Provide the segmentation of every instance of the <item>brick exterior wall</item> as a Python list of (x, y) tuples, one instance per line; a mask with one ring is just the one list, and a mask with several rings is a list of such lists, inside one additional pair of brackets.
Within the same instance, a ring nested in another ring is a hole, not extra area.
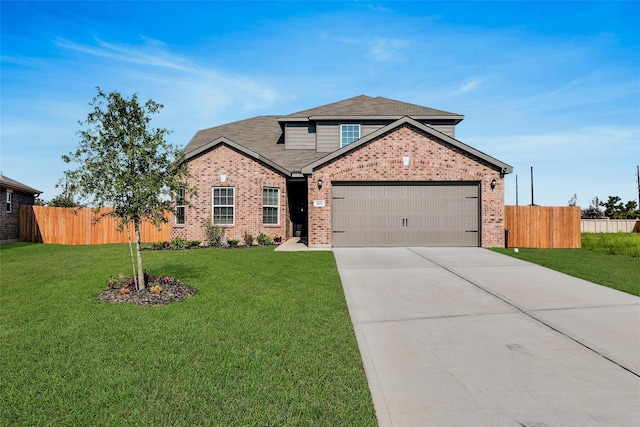
[(33, 194), (24, 193), (17, 190), (13, 190), (12, 203), (12, 208), (11, 212), (7, 212), (6, 196), (7, 190), (6, 188), (0, 188), (0, 244), (15, 242), (19, 240), (19, 209), (20, 205), (33, 205), (35, 199)]
[[(409, 125), (403, 125), (395, 130), (316, 170), (308, 180), (309, 243), (309, 247), (327, 247), (332, 245), (331, 205), (332, 201), (332, 181), (469, 181), (480, 182), (480, 192), (482, 240), (482, 247), (504, 246), (504, 181), (499, 171), (482, 160), (441, 142), (436, 138)], [(313, 207), (313, 200), (325, 199), (326, 207)], [(403, 156), (410, 156), (409, 166), (403, 166)], [(494, 178), (497, 183), (496, 189), (491, 190), (490, 183)], [(323, 183), (322, 189), (318, 190), (317, 183), (320, 178)]]
[[(189, 167), (191, 177), (189, 183), (197, 189), (198, 195), (192, 198), (191, 205), (186, 207), (185, 225), (172, 225), (171, 238), (178, 237), (191, 240), (204, 240), (202, 228), (208, 219), (212, 219), (212, 187), (235, 187), (235, 224), (227, 227), (225, 238), (239, 239), (242, 245), (245, 229), (255, 237), (261, 233), (274, 237), (279, 236), (287, 239), (290, 235), (290, 227), (286, 179), (283, 175), (224, 145), (218, 146), (190, 160)], [(263, 191), (265, 187), (280, 188), (280, 211), (279, 225), (265, 225), (262, 220), (263, 204)], [(221, 182), (221, 175), (226, 175), (226, 182)]]

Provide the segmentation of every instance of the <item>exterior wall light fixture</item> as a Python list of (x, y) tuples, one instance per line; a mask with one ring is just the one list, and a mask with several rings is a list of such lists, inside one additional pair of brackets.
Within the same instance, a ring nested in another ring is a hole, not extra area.
[(323, 183), (321, 179), (320, 178), (317, 182), (317, 184), (318, 190), (322, 189), (322, 187)]
[(497, 184), (496, 180), (494, 179), (493, 179), (490, 184), (490, 186), (492, 190), (492, 192), (495, 188)]

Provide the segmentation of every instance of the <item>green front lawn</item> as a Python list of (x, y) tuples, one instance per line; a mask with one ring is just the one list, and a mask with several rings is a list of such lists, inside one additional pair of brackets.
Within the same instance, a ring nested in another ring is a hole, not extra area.
[(96, 302), (95, 298), (111, 275), (132, 274), (128, 245), (76, 246), (13, 244), (0, 247), (1, 276), (0, 293), (0, 425), (165, 425), (276, 426), (325, 425), (376, 426), (372, 403), (332, 252), (274, 252), (272, 248), (222, 249), (144, 252), (145, 268), (152, 274), (175, 276), (199, 291), (197, 295), (167, 306), (147, 307)]
[(634, 295), (640, 296), (640, 259), (636, 254), (640, 252), (640, 234), (634, 233), (618, 233), (606, 235), (605, 233), (582, 233), (582, 249), (532, 249), (520, 248), (518, 254), (512, 249), (494, 248), (495, 251), (528, 261), (577, 277)]

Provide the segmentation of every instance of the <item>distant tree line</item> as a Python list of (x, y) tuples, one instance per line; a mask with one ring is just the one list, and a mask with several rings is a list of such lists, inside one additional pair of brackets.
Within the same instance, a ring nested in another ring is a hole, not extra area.
[[(613, 219), (640, 219), (640, 210), (636, 201), (632, 200), (628, 201), (626, 204), (622, 202), (621, 198), (617, 196), (609, 196), (607, 201), (601, 201), (598, 197), (594, 197), (587, 208), (581, 210), (581, 218), (586, 219), (602, 219), (606, 218)], [(569, 201), (569, 206), (575, 206), (576, 199), (577, 199), (575, 194)]]
[(60, 194), (48, 201), (38, 197), (35, 202), (35, 205), (40, 206), (60, 207), (75, 208), (85, 206), (78, 202), (72, 197), (64, 194)]

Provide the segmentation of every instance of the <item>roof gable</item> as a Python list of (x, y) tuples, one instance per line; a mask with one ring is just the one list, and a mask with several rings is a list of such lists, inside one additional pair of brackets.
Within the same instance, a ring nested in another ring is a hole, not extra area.
[(0, 186), (10, 189), (26, 193), (33, 194), (41, 194), (42, 192), (19, 182), (0, 174)]
[(300, 172), (301, 167), (325, 155), (325, 153), (319, 153), (314, 150), (285, 150), (282, 129), (277, 121), (277, 116), (261, 116), (198, 131), (185, 148), (185, 161), (193, 158), (221, 144), (225, 144), (257, 160), (267, 164), (284, 174), (289, 175)]
[[(365, 95), (359, 96), (285, 116), (260, 116), (198, 131), (184, 149), (185, 161), (194, 158), (221, 144), (226, 145), (288, 176), (295, 176), (300, 173), (310, 173), (316, 168), (403, 124), (408, 123), (421, 130), (488, 162), (506, 173), (512, 173), (512, 167), (422, 123), (431, 120), (459, 123), (465, 116), (380, 97), (373, 98)], [(319, 120), (335, 120), (336, 117), (364, 120), (383, 120), (391, 123), (378, 130), (332, 153), (318, 152), (314, 149), (285, 149), (283, 123), (288, 122)]]
[(460, 149), (465, 152), (481, 159), (499, 169), (502, 173), (507, 174), (513, 171), (512, 166), (502, 162), (451, 137), (413, 119), (406, 116), (370, 134), (315, 161), (302, 168), (302, 174), (312, 174), (314, 170), (326, 164), (339, 157), (347, 154), (376, 139), (381, 136), (394, 130), (403, 125), (408, 124), (449, 144)]
[(242, 145), (239, 144), (225, 137), (219, 137), (191, 151), (184, 156), (186, 161), (220, 145), (225, 145), (235, 149), (236, 150), (257, 161), (264, 163), (283, 174), (290, 175), (290, 172), (281, 166)]

